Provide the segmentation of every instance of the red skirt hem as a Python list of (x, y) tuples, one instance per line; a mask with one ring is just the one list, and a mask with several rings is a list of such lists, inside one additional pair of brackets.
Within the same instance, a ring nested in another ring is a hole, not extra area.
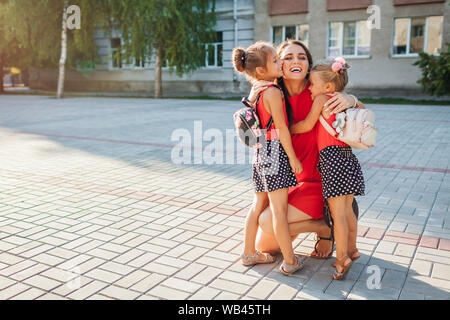
[(323, 210), (324, 204), (322, 192), (322, 182), (300, 182), (298, 186), (290, 187), (288, 191), (288, 203), (296, 208), (301, 211), (305, 213), (315, 220), (323, 219)]

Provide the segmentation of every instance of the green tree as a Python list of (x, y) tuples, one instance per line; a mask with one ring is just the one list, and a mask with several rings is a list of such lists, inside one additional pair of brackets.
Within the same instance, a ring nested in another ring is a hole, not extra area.
[[(66, 0), (2, 0), (0, 28), (5, 28), (8, 39), (13, 39), (13, 48), (17, 48), (17, 54), (11, 59), (7, 60), (7, 64), (27, 70), (31, 67), (38, 68), (55, 68), (59, 63), (61, 57), (62, 43), (61, 39), (63, 22), (63, 12), (68, 3)], [(71, 0), (70, 4), (79, 6), (81, 10), (81, 29), (67, 30), (67, 66), (74, 69), (80, 61), (94, 61), (98, 59), (97, 47), (94, 41), (96, 26), (102, 24), (104, 15), (100, 10), (102, 7), (99, 1), (83, 0)], [(5, 41), (2, 46), (3, 40), (0, 34), (0, 52), (5, 52), (2, 48), (9, 42)]]
[(6, 22), (6, 10), (5, 12), (6, 4), (6, 0), (0, 0), (0, 93), (4, 93), (4, 86), (3, 82), (4, 72), (4, 67), (8, 67), (10, 62), (17, 52), (16, 44), (14, 40), (14, 36), (12, 32), (8, 29), (8, 25), (4, 22)]
[(105, 18), (108, 22), (105, 31), (109, 36), (114, 29), (119, 31), (122, 37), (123, 58), (128, 61), (132, 57), (138, 61), (150, 61), (153, 56), (155, 57), (155, 98), (162, 98), (162, 67), (166, 62), (170, 71), (175, 71), (178, 76), (194, 71), (204, 64), (204, 44), (213, 41), (215, 34), (213, 30), (216, 22), (215, 11), (215, 0), (101, 0), (103, 7), (102, 12), (106, 13)]
[(418, 65), (422, 71), (422, 78), (416, 82), (422, 85), (422, 90), (431, 95), (441, 96), (450, 94), (450, 43), (447, 43), (447, 50), (442, 52), (437, 56), (423, 52), (419, 53), (420, 59), (412, 65)]

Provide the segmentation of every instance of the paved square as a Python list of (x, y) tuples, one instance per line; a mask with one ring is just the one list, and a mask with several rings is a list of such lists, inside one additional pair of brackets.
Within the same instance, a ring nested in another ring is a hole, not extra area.
[[(356, 151), (364, 171), (367, 195), (359, 198), (360, 212), (358, 245), (362, 255), (344, 281), (333, 281), (331, 277), (333, 258), (325, 261), (306, 258), (314, 246), (314, 235), (302, 234), (294, 241), (295, 251), (305, 256), (305, 269), (291, 277), (285, 277), (278, 272), (278, 263), (247, 268), (240, 264), (245, 214), (253, 198), (249, 154), (233, 137), (232, 113), (241, 105), (236, 101), (127, 99), (121, 98), (72, 98), (59, 101), (48, 96), (0, 96), (0, 299), (325, 299), (450, 299), (450, 107), (435, 106), (371, 105), (377, 116), (376, 125), (380, 132), (377, 147), (368, 151)], [(181, 156), (191, 159), (191, 164), (177, 163)], [(181, 142), (188, 148), (179, 153)]]

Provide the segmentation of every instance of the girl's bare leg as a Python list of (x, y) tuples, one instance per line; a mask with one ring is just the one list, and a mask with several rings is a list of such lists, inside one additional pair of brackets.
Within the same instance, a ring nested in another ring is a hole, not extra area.
[(285, 261), (288, 265), (297, 265), (297, 260), (294, 254), (287, 218), (288, 194), (288, 188), (282, 188), (268, 193), (272, 214), (274, 234), (280, 247), (283, 257)]
[(336, 258), (341, 260), (347, 256), (348, 252), (348, 235), (349, 229), (347, 223), (347, 212), (346, 208), (347, 200), (347, 196), (341, 196), (337, 197), (328, 199), (330, 209), (334, 224), (334, 234), (336, 246)]
[(348, 229), (348, 249), (349, 257), (352, 258), (359, 256), (357, 254), (353, 254), (357, 251), (357, 220), (354, 214), (352, 206), (354, 195), (348, 195), (346, 201), (346, 214)]
[(244, 255), (248, 255), (251, 256), (255, 254), (255, 241), (258, 229), (258, 218), (265, 208), (269, 205), (269, 201), (267, 193), (262, 192), (258, 192), (254, 194), (253, 203), (247, 215), (245, 223), (244, 253)]

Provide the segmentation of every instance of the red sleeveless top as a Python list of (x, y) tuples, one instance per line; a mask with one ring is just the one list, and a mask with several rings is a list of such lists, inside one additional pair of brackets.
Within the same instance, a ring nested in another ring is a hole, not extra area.
[[(319, 155), (317, 145), (317, 127), (321, 124), (317, 123), (311, 131), (304, 133), (291, 135), (293, 147), (297, 156), (303, 167), (303, 171), (295, 176), (300, 185), (289, 188), (288, 203), (315, 219), (319, 219), (323, 218), (323, 209), (324, 203), (323, 201), (321, 176), (317, 168), (319, 160)], [(289, 101), (292, 107), (293, 115), (296, 123), (305, 119), (312, 107), (313, 102), (311, 98), (311, 92), (308, 85), (300, 94), (290, 97)]]
[[(258, 100), (258, 105), (256, 106), (259, 118), (261, 122), (261, 128), (263, 129), (267, 129), (267, 137), (266, 135), (267, 140), (272, 140), (279, 139), (278, 135), (275, 129), (275, 124), (273, 123), (271, 127), (272, 128), (265, 128), (268, 123), (271, 116), (264, 106), (263, 97), (264, 92), (265, 91), (261, 92), (259, 102)], [(284, 95), (282, 100), (283, 106), (283, 110), (285, 118), (286, 126), (289, 127), (288, 121), (285, 104)]]
[[(349, 145), (337, 139), (329, 134), (328, 132), (318, 120), (317, 131), (317, 140), (318, 148), (319, 152), (325, 148), (329, 146), (341, 146), (348, 147)], [(332, 127), (332, 123), (336, 120), (336, 114), (333, 114), (327, 119), (324, 118), (328, 124)]]

